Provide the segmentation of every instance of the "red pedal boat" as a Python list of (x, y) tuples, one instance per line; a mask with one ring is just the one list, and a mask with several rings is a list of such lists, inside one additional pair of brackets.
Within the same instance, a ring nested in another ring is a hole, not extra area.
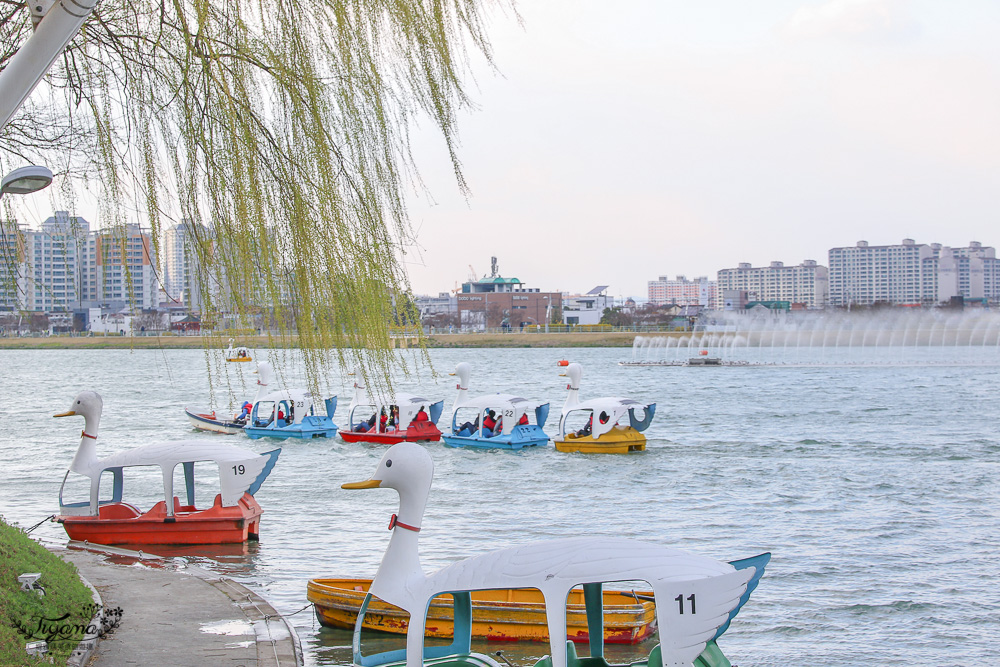
[[(63, 525), (71, 539), (102, 544), (173, 544), (180, 545), (241, 543), (258, 536), (262, 509), (253, 497), (274, 466), (281, 449), (260, 454), (214, 440), (172, 442), (143, 446), (101, 459), (97, 459), (95, 446), (103, 403), (97, 392), (86, 391), (78, 395), (71, 410), (54, 416), (81, 415), (86, 419), (80, 446), (64, 478), (59, 495), (60, 513), (54, 519)], [(142, 511), (122, 499), (125, 469), (140, 466), (159, 468), (163, 496), (148, 511)], [(195, 471), (207, 468), (213, 478), (217, 476), (221, 490), (210, 507), (197, 508), (195, 501)], [(68, 503), (64, 496), (70, 476), (89, 478), (89, 499)], [(174, 475), (178, 466), (183, 474), (185, 503), (174, 495)], [(101, 499), (102, 478), (111, 497)]]
[(346, 442), (364, 442), (386, 444), (393, 444), (404, 441), (440, 441), (441, 433), (436, 424), (443, 410), (443, 400), (433, 402), (426, 398), (410, 394), (398, 393), (380, 403), (369, 397), (360, 371), (355, 371), (355, 392), (349, 407), (348, 427), (340, 430), (339, 435)]

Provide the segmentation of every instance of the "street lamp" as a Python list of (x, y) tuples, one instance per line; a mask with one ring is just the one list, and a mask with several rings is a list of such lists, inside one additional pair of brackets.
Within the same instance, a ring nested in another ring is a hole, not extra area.
[(21, 195), (34, 193), (48, 186), (53, 181), (53, 173), (45, 166), (26, 166), (14, 170), (5, 176), (0, 183), (0, 197), (8, 193)]
[(545, 333), (548, 334), (549, 332), (550, 313), (551, 305), (550, 296), (543, 296), (547, 303), (546, 307), (545, 320)]

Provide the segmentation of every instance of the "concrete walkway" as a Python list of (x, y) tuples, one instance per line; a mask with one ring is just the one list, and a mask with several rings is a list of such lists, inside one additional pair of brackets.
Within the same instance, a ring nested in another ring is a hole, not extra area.
[(180, 667), (214, 665), (229, 667), (291, 667), (301, 664), (301, 651), (293, 629), (268, 602), (242, 585), (199, 568), (180, 565), (174, 560), (144, 557), (135, 552), (105, 547), (75, 548), (71, 541), (69, 549), (52, 549), (63, 558), (75, 564), (81, 573), (99, 591), (106, 609), (122, 608), (122, 615), (119, 627), (99, 642), (89, 665), (97, 667), (122, 667), (160, 665)]

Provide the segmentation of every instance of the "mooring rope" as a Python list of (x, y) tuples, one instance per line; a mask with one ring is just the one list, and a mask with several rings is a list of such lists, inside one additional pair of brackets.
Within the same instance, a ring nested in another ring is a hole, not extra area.
[(55, 518), (56, 515), (53, 514), (46, 517), (31, 527), (24, 531), (26, 534), (31, 532), (45, 522)]

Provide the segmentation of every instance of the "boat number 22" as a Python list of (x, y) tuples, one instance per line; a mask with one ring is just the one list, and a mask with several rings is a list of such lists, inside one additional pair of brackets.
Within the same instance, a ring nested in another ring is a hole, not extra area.
[(238, 475), (242, 475), (245, 474), (245, 469), (244, 465), (238, 465), (232, 467), (234, 474)]
[(508, 409), (503, 411), (503, 416), (509, 417), (513, 417), (514, 416), (514, 412), (512, 409)]
[[(683, 615), (685, 613), (685, 598), (682, 593), (673, 599), (678, 602), (679, 608), (679, 614)], [(692, 615), (696, 613), (695, 599), (695, 594), (692, 594), (686, 598), (686, 599), (690, 604), (690, 612)]]

